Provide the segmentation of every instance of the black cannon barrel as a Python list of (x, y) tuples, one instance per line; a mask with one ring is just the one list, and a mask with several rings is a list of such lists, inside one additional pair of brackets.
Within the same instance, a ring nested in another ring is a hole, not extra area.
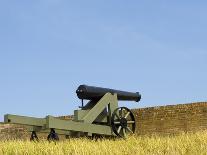
[(141, 96), (139, 92), (134, 92), (136, 93), (130, 92), (117, 90), (106, 88), (97, 87), (84, 85), (80, 85), (76, 91), (77, 95), (79, 99), (93, 100), (97, 100), (101, 98), (107, 93), (112, 93), (112, 94), (116, 93), (117, 95), (118, 100), (122, 100), (133, 101), (139, 102), (141, 98)]

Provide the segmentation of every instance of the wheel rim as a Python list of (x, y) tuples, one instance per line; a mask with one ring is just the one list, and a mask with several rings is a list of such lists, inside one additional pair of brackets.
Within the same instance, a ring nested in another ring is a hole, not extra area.
[(113, 112), (111, 120), (112, 128), (115, 134), (120, 137), (125, 138), (129, 135), (135, 133), (135, 119), (133, 114), (128, 108), (124, 107), (119, 107), (121, 108), (118, 108)]

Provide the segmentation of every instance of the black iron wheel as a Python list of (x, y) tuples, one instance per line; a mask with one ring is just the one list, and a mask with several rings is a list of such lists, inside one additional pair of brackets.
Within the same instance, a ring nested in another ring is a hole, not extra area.
[(31, 138), (30, 136), (30, 141), (38, 141), (39, 140), (37, 135), (35, 131), (32, 131)]
[(118, 137), (122, 137), (123, 138), (127, 137), (127, 135), (130, 135), (135, 133), (135, 119), (133, 114), (128, 108), (124, 107), (120, 107), (118, 108), (114, 111), (112, 115), (111, 122), (112, 128), (114, 132)]
[(47, 138), (48, 141), (58, 141), (59, 139), (58, 135), (53, 128), (52, 130), (51, 128), (51, 130)]

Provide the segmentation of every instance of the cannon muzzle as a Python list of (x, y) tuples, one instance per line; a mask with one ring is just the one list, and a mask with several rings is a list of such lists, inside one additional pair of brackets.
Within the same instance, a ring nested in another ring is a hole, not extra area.
[(94, 100), (98, 100), (102, 98), (106, 93), (110, 93), (115, 94), (116, 92), (118, 100), (130, 101), (134, 101), (139, 102), (141, 98), (141, 96), (139, 92), (134, 92), (136, 93), (130, 92), (117, 90), (106, 88), (97, 87), (84, 85), (80, 85), (76, 91), (77, 95), (79, 99)]

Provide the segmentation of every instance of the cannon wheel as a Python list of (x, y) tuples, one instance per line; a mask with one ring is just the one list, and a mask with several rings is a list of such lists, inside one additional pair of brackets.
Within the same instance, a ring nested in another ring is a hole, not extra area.
[(38, 141), (39, 140), (37, 135), (35, 131), (32, 131), (31, 138), (30, 136), (30, 141)]
[(58, 134), (54, 131), (56, 130), (52, 129), (51, 130), (48, 136), (47, 135), (47, 140), (50, 141), (59, 141), (59, 139)]
[(116, 109), (113, 113), (111, 118), (111, 122), (112, 128), (115, 134), (119, 137), (125, 138), (128, 136), (126, 135), (134, 134), (135, 132), (135, 119), (133, 114), (128, 108), (124, 107), (120, 107)]

